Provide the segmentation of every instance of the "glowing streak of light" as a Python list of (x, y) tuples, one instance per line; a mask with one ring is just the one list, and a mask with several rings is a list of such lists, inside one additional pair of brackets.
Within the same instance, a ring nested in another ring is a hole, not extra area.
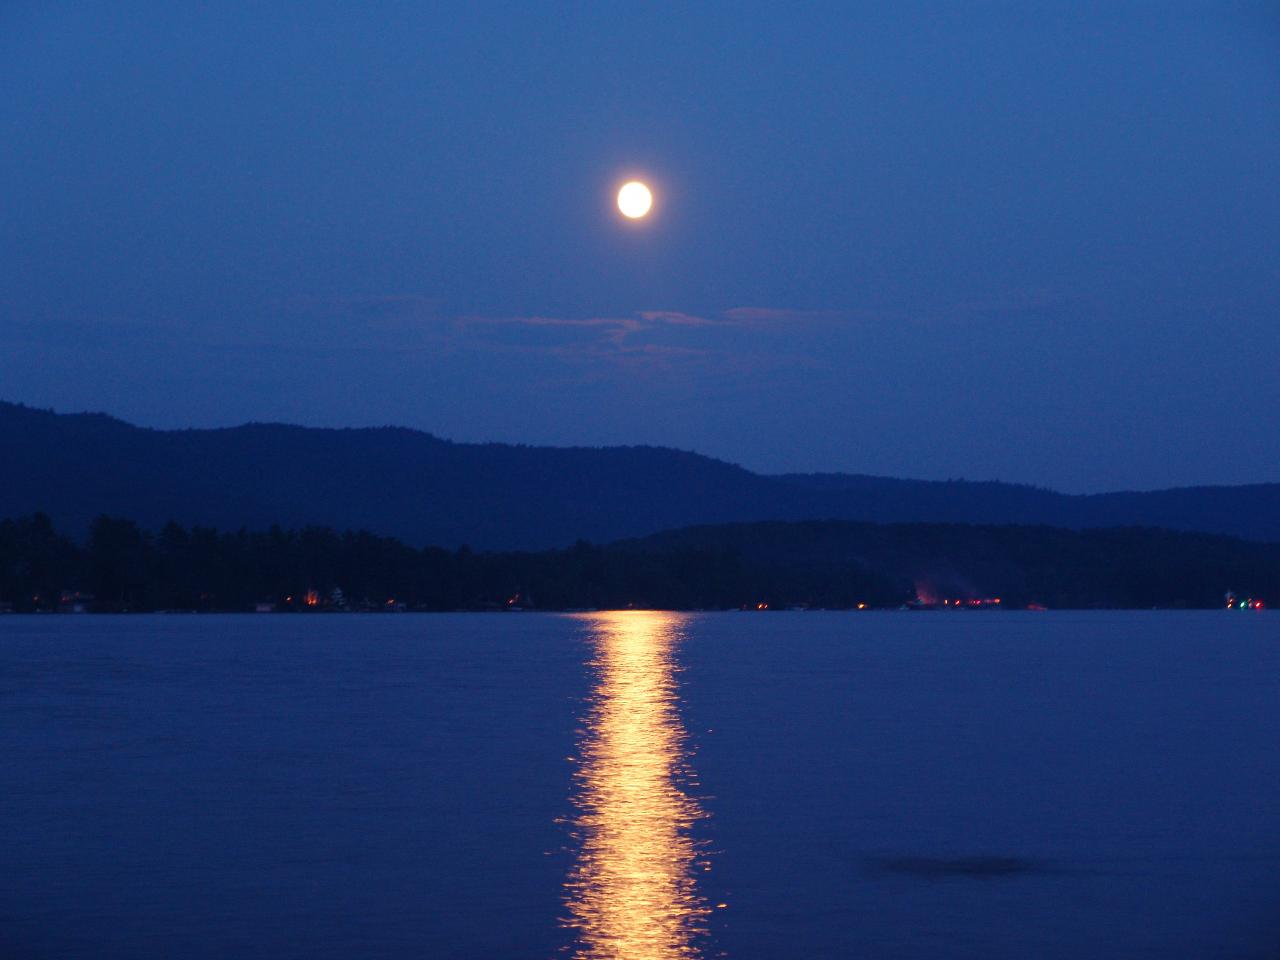
[(580, 753), (577, 784), (575, 827), (582, 846), (566, 884), (567, 925), (577, 930), (576, 959), (587, 960), (670, 960), (699, 957), (709, 909), (697, 888), (693, 872), (707, 863), (691, 827), (706, 814), (682, 788), (691, 778), (685, 732), (678, 713), (673, 653), (684, 618), (676, 614), (630, 611), (589, 616), (597, 652), (593, 664), (597, 678)]

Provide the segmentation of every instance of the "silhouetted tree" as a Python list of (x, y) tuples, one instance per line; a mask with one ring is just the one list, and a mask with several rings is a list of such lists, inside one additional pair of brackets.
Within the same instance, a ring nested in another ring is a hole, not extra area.
[(108, 611), (147, 609), (154, 593), (149, 562), (151, 549), (148, 539), (133, 521), (100, 516), (93, 523), (90, 530), (88, 553), (88, 591), (95, 596), (97, 609)]

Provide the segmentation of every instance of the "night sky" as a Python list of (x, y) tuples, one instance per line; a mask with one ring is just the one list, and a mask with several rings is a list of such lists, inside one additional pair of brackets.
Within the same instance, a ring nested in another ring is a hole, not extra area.
[[(269, 419), (328, 426), (404, 424), (458, 440), (566, 444), (652, 443), (693, 449), (766, 471), (839, 470), (931, 478), (1006, 479), (1077, 491), (1280, 480), (1280, 12), (1270, 3), (758, 4), (649, 5), (9, 2), (0, 18), (0, 398), (64, 411), (101, 410), (150, 427), (211, 426)], [(628, 175), (653, 184), (655, 213), (640, 224), (621, 221), (612, 194)]]

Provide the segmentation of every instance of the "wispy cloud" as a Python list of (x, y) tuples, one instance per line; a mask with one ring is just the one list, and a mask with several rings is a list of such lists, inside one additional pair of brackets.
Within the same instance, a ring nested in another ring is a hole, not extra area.
[(727, 320), (734, 323), (768, 326), (789, 326), (849, 319), (858, 315), (852, 311), (822, 310), (818, 311), (756, 306), (758, 307), (738, 307), (727, 310), (724, 315)]
[(541, 315), (513, 316), (471, 316), (457, 318), (462, 324), (470, 324), (576, 328), (606, 331), (611, 338), (655, 332), (668, 328), (724, 329), (739, 327), (784, 327), (851, 317), (853, 313), (838, 311), (808, 311), (783, 308), (735, 307), (714, 315), (703, 315), (671, 310), (644, 310), (630, 315), (578, 318)]
[(430, 353), (442, 355), (485, 354), (521, 356), (577, 369), (590, 368), (592, 376), (607, 376), (610, 368), (673, 374), (699, 367), (713, 367), (724, 373), (744, 373), (807, 364), (805, 341), (790, 338), (797, 328), (857, 317), (853, 312), (801, 310), (781, 307), (742, 306), (708, 314), (669, 309), (648, 309), (620, 315), (571, 316), (547, 314), (462, 314), (451, 312), (437, 299), (416, 294), (391, 294), (368, 296), (295, 298), (274, 305), (288, 313), (307, 316), (311, 334), (307, 346), (314, 350), (370, 352), (393, 350), (399, 355)]
[(718, 351), (676, 345), (652, 343), (630, 345), (626, 344), (595, 343), (569, 345), (549, 348), (548, 352), (563, 360), (574, 363), (588, 362), (592, 363), (605, 362), (633, 368), (641, 367), (653, 369), (670, 367), (674, 365), (691, 361), (704, 361), (718, 356)]
[[(547, 351), (558, 360), (566, 363), (621, 368), (678, 374), (683, 370), (714, 368), (717, 374), (733, 377), (751, 376), (787, 369), (813, 369), (829, 362), (816, 343), (829, 342), (829, 331), (844, 323), (878, 324), (887, 320), (881, 312), (852, 310), (808, 310), (771, 306), (740, 306), (709, 314), (664, 309), (644, 310), (628, 316), (579, 319), (538, 316), (504, 318), (501, 322), (524, 328), (555, 328), (568, 334)], [(524, 341), (516, 349), (536, 351), (538, 346)]]
[(652, 324), (667, 324), (677, 326), (695, 327), (722, 326), (733, 323), (727, 318), (709, 318), (676, 311), (642, 311), (638, 315), (642, 320)]

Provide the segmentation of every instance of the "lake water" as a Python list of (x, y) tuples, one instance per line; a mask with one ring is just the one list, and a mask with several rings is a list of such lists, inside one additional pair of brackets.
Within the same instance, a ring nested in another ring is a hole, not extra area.
[(228, 958), (718, 958), (1278, 958), (1280, 947), (1280, 622), (1272, 613), (963, 613), (914, 613), (45, 617), (0, 617), (0, 958), (224, 959)]

